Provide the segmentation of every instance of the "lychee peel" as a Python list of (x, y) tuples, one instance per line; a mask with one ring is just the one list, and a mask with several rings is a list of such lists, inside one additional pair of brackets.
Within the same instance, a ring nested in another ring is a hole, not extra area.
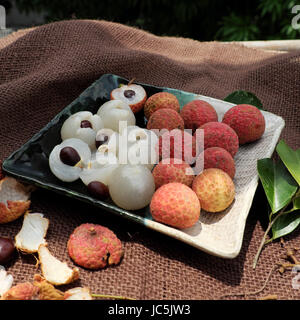
[(226, 112), (223, 118), (222, 122), (230, 126), (237, 134), (239, 139), (239, 143), (243, 144), (255, 141), (261, 138), (265, 130), (265, 119), (261, 111), (257, 108), (251, 105), (243, 104), (232, 107)]
[(180, 109), (180, 105), (178, 100), (176, 96), (170, 93), (166, 92), (158, 92), (147, 99), (144, 106), (144, 114), (147, 119), (149, 119), (152, 114), (159, 109), (168, 108), (168, 109), (172, 109), (179, 113)]
[(182, 118), (179, 113), (174, 110), (170, 109), (160, 109), (156, 111), (150, 116), (150, 117), (147, 124), (147, 130), (156, 129), (160, 130), (165, 129), (170, 130), (174, 129), (178, 129), (183, 130), (184, 128), (184, 122)]
[(32, 300), (39, 290), (39, 288), (28, 282), (23, 282), (25, 283), (20, 283), (12, 287), (5, 293), (1, 296), (1, 300)]
[(235, 163), (233, 158), (230, 153), (226, 150), (222, 148), (218, 147), (211, 147), (204, 150), (204, 169), (213, 168), (218, 168), (224, 171), (233, 179), (235, 175)]
[(220, 147), (226, 150), (234, 157), (238, 150), (239, 146), (239, 140), (237, 135), (235, 131), (231, 127), (224, 123), (216, 122), (209, 122), (198, 128), (204, 130), (204, 149), (211, 147)]
[(230, 206), (234, 199), (235, 195), (235, 187), (233, 181), (227, 173), (220, 169), (214, 168), (209, 168), (211, 169), (206, 169), (194, 179), (192, 186), (193, 191), (195, 192), (199, 199), (201, 206), (201, 208), (208, 212), (220, 212), (226, 209)]
[(169, 183), (162, 186), (155, 192), (152, 198), (150, 205), (150, 211), (153, 219), (157, 221), (174, 227), (179, 229), (183, 229), (191, 227), (199, 220), (201, 206), (196, 194), (193, 191), (193, 190), (184, 184), (173, 182), (175, 183)]
[(191, 187), (194, 177), (194, 173), (192, 168), (185, 162), (181, 160), (177, 159), (164, 159), (157, 164), (154, 168), (152, 172), (154, 179), (156, 190), (163, 185), (168, 183), (175, 182), (181, 183)]
[(181, 109), (180, 114), (184, 121), (185, 128), (187, 129), (191, 129), (194, 131), (198, 128), (204, 124), (208, 122), (214, 122), (218, 121), (218, 117), (217, 113), (213, 107), (212, 105), (205, 101), (201, 100), (194, 100), (188, 103)]
[(76, 264), (88, 269), (99, 269), (111, 265), (117, 265), (121, 260), (124, 253), (121, 241), (117, 237), (111, 230), (103, 226), (89, 223), (78, 226), (71, 234), (67, 244), (68, 252), (70, 256)]

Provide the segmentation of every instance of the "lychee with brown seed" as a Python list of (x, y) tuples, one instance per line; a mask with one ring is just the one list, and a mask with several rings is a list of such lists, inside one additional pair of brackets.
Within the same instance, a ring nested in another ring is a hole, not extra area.
[(80, 266), (89, 269), (98, 269), (103, 268), (109, 265), (117, 265), (121, 260), (124, 253), (121, 241), (117, 237), (111, 230), (103, 226), (89, 223), (85, 223), (77, 227), (70, 236), (67, 244), (68, 252), (73, 261)]
[(200, 203), (194, 191), (190, 188), (184, 184), (175, 182), (166, 184), (157, 189), (152, 198), (150, 205), (150, 211), (153, 219), (157, 221), (174, 227), (179, 229), (183, 229), (191, 227), (199, 220), (200, 212), (201, 208)]
[(235, 188), (234, 184), (232, 180), (228, 174), (222, 170), (217, 168), (209, 168), (211, 169), (206, 169), (194, 179), (192, 186), (193, 191), (195, 192), (199, 199), (201, 206), (201, 208), (208, 212), (220, 212), (226, 209), (230, 206), (233, 201), (235, 197)]
[(147, 99), (144, 106), (144, 114), (147, 119), (149, 119), (152, 114), (156, 111), (163, 108), (172, 109), (179, 113), (180, 109), (180, 105), (178, 100), (176, 96), (168, 92), (158, 92)]
[(184, 125), (186, 129), (191, 129), (194, 131), (198, 128), (204, 124), (208, 122), (214, 122), (218, 121), (218, 117), (217, 113), (213, 107), (212, 105), (205, 101), (201, 100), (194, 100), (188, 103), (181, 109), (180, 114), (184, 121)]
[(231, 127), (224, 123), (218, 122), (209, 122), (198, 128), (204, 130), (204, 149), (211, 147), (220, 147), (226, 150), (234, 157), (238, 150), (239, 146), (239, 141), (238, 136), (234, 130)]
[(168, 183), (175, 182), (181, 183), (191, 187), (194, 178), (194, 174), (193, 170), (190, 165), (183, 161), (178, 159), (171, 158), (169, 159), (165, 159), (159, 162), (154, 168), (152, 172), (154, 178), (156, 190), (163, 185)]
[(164, 108), (166, 109), (160, 109), (154, 112), (150, 117), (147, 124), (147, 130), (156, 129), (160, 130), (164, 129), (169, 130), (177, 129), (184, 130), (184, 122), (182, 118), (179, 113), (174, 110)]
[(235, 163), (233, 158), (230, 153), (226, 150), (222, 148), (218, 147), (211, 147), (204, 150), (204, 169), (213, 168), (218, 168), (224, 171), (233, 179), (235, 175)]
[(239, 140), (239, 144), (243, 144), (255, 141), (261, 138), (265, 130), (265, 119), (262, 113), (258, 108), (251, 105), (242, 104), (233, 107), (228, 110), (225, 114), (223, 118), (222, 122), (228, 125), (237, 133)]

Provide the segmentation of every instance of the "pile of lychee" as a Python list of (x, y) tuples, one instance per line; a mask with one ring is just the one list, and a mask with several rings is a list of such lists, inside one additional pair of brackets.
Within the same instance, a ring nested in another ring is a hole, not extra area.
[[(206, 101), (196, 99), (181, 107), (176, 96), (168, 92), (159, 92), (148, 97), (143, 87), (136, 84), (129, 83), (113, 90), (110, 95), (111, 99), (100, 107), (96, 115), (84, 111), (73, 115), (64, 122), (61, 131), (62, 143), (54, 148), (49, 158), (50, 169), (59, 179), (70, 182), (80, 178), (93, 196), (103, 199), (110, 197), (117, 206), (127, 210), (136, 210), (150, 205), (150, 211), (154, 220), (180, 229), (192, 227), (199, 219), (201, 209), (213, 213), (224, 211), (232, 204), (235, 197), (235, 186), (233, 181), (235, 174), (235, 157), (240, 145), (253, 142), (261, 138), (265, 130), (265, 120), (261, 111), (254, 106), (243, 104), (232, 107), (225, 114), (220, 123), (215, 108)], [(135, 114), (142, 112), (147, 122), (145, 129), (136, 126)], [(204, 161), (204, 168), (200, 173), (195, 170), (195, 165), (200, 156)], [(197, 138), (199, 130), (204, 133), (204, 147), (199, 149)], [(128, 147), (126, 155), (121, 150), (125, 143)]]

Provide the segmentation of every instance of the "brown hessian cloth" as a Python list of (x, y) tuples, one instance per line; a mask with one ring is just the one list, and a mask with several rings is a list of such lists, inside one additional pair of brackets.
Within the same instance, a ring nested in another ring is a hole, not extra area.
[[(86, 88), (106, 72), (154, 85), (171, 87), (222, 99), (235, 90), (246, 90), (255, 93), (262, 101), (265, 109), (283, 117), (287, 123), (281, 137), (293, 148), (300, 148), (300, 53), (279, 53), (249, 48), (239, 45), (210, 42), (199, 42), (194, 40), (174, 37), (159, 37), (131, 27), (105, 21), (74, 20), (53, 23), (14, 33), (0, 40), (0, 160), (4, 159), (41, 129), (60, 111), (71, 102)], [(219, 299), (224, 293), (254, 291), (262, 286), (270, 270), (284, 252), (279, 240), (270, 244), (263, 250), (256, 269), (252, 270), (252, 262), (264, 232), (267, 215), (263, 190), (259, 185), (246, 224), (243, 243), (240, 254), (234, 259), (224, 259), (212, 256), (169, 237), (145, 228), (122, 218), (102, 212), (97, 208), (45, 190), (37, 190), (32, 194), (31, 212), (41, 212), (51, 221), (46, 238), (50, 251), (61, 260), (73, 267), (74, 263), (68, 255), (66, 245), (69, 236), (76, 226), (86, 222), (101, 224), (113, 230), (123, 242), (126, 254), (120, 265), (97, 271), (90, 271), (80, 267), (80, 280), (68, 287), (87, 286), (95, 293), (127, 296), (138, 299)], [(282, 274), (277, 271), (272, 274), (266, 287), (263, 291), (253, 295), (224, 297), (224, 299), (255, 299), (275, 293), (279, 299), (300, 299), (300, 290), (293, 289), (292, 280), (295, 275), (288, 271)], [(32, 280), (35, 273), (39, 272), (35, 266), (36, 260), (30, 255), (19, 254), (7, 268), (14, 277), (15, 283)], [(0, 226), (0, 236), (14, 237), (20, 229), (24, 219), (20, 219)], [(289, 246), (300, 246), (300, 230), (285, 238)]]

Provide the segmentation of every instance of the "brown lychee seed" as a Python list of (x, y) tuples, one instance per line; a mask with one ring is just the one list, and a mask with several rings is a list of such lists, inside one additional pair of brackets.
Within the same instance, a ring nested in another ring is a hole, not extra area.
[(91, 181), (87, 186), (88, 190), (91, 195), (97, 199), (102, 200), (107, 199), (109, 196), (109, 190), (107, 186), (103, 183), (99, 181)]
[(101, 135), (100, 140), (98, 139), (97, 138), (95, 143), (96, 145), (97, 150), (102, 144), (103, 144), (107, 142), (109, 140), (109, 136), (105, 135)]
[(124, 92), (124, 96), (127, 98), (131, 98), (135, 95), (135, 91), (133, 90), (125, 90)]
[(15, 246), (13, 240), (9, 238), (5, 237), (0, 237), (0, 265), (2, 265), (8, 263), (13, 257), (15, 250)]
[(67, 245), (69, 255), (76, 264), (88, 269), (99, 269), (111, 265), (115, 265), (119, 264), (124, 253), (121, 241), (117, 237), (111, 230), (103, 226), (94, 224), (86, 223), (77, 227), (70, 236)]
[(60, 158), (63, 163), (70, 166), (74, 166), (80, 161), (80, 157), (77, 151), (72, 147), (65, 147), (61, 149), (60, 154)]
[(80, 124), (80, 127), (83, 128), (92, 128), (92, 125), (90, 121), (86, 120), (82, 120)]

